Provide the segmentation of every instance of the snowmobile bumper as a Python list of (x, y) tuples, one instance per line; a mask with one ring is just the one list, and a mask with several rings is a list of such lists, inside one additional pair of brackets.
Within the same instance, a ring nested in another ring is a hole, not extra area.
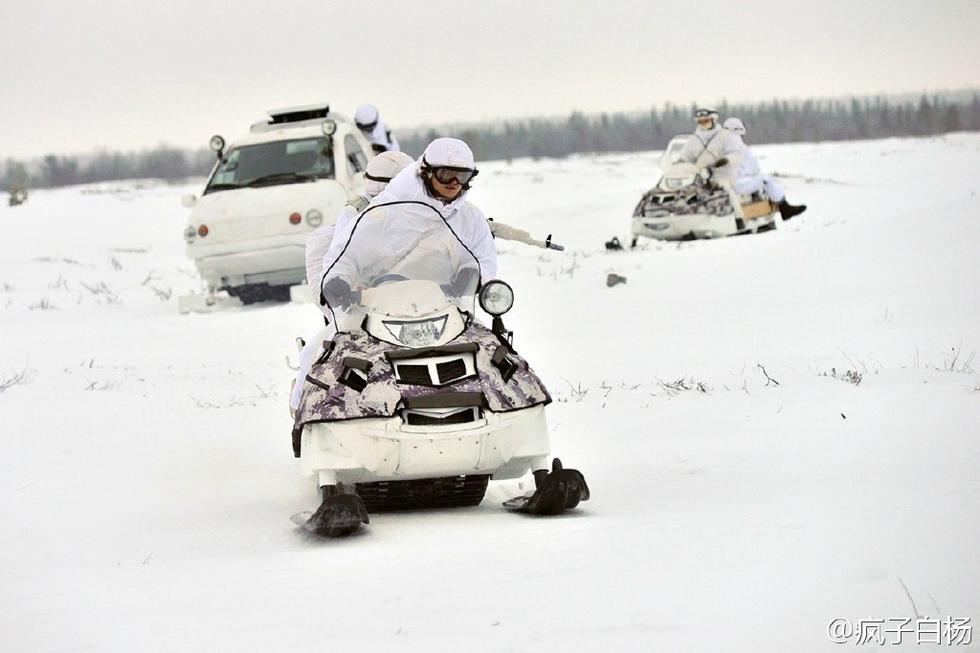
[(550, 443), (543, 405), (505, 413), (485, 411), (482, 418), (466, 424), (431, 426), (409, 426), (399, 417), (361, 419), (307, 424), (303, 429), (300, 462), (302, 473), (308, 476), (318, 474), (321, 486), (327, 482), (358, 483), (465, 475), (490, 474), (495, 480), (519, 478), (531, 470), (546, 468), (548, 461)]
[(720, 215), (694, 213), (679, 215), (674, 215), (664, 210), (664, 215), (638, 216), (632, 219), (631, 234), (661, 240), (682, 240), (694, 238), (717, 238), (727, 236), (736, 232), (736, 222), (733, 214)]

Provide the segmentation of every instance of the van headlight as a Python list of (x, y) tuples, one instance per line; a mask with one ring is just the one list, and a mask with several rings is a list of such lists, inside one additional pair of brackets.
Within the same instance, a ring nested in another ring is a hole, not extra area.
[(484, 285), (479, 294), (479, 301), (481, 306), (487, 313), (496, 317), (504, 314), (512, 308), (514, 301), (514, 294), (512, 288), (505, 282), (498, 280), (491, 280)]
[(400, 342), (409, 347), (422, 347), (431, 345), (437, 342), (444, 334), (449, 315), (443, 315), (429, 320), (405, 321), (382, 320), (382, 322), (391, 335)]
[(189, 244), (195, 241), (197, 233), (193, 226), (188, 226), (184, 231), (184, 237), (185, 241)]
[(318, 209), (312, 209), (306, 213), (306, 220), (309, 225), (314, 228), (318, 227), (322, 224), (323, 218), (322, 214)]

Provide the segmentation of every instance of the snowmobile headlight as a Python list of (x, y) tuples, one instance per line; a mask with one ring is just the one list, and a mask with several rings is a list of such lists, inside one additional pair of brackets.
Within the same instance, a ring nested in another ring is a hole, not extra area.
[(309, 225), (313, 227), (319, 227), (322, 223), (323, 218), (322, 214), (318, 209), (312, 209), (306, 213), (306, 220)]
[(479, 301), (481, 306), (487, 313), (496, 317), (504, 314), (512, 308), (514, 301), (514, 294), (512, 288), (505, 282), (498, 280), (493, 280), (486, 283), (481, 290), (479, 296)]
[(413, 321), (394, 321), (382, 320), (383, 324), (398, 341), (409, 347), (420, 347), (432, 345), (440, 339), (445, 331), (449, 315), (443, 315), (433, 319)]

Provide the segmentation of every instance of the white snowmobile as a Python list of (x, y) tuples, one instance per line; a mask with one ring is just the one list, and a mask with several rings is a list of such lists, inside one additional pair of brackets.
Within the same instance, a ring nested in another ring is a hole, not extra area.
[(479, 292), (480, 305), (494, 318), (490, 330), (473, 318), (480, 274), (478, 262), (436, 210), (421, 202), (394, 202), (373, 206), (358, 218), (344, 250), (323, 276), (322, 301), (329, 307), (338, 330), (308, 374), (293, 427), (293, 449), (303, 473), (317, 478), (324, 502), (303, 524), (307, 530), (326, 536), (347, 535), (369, 520), (369, 511), (476, 505), (483, 499), (489, 480), (514, 479), (534, 471), (535, 493), (506, 502), (508, 508), (534, 514), (558, 514), (589, 498), (589, 490), (581, 472), (563, 469), (556, 458), (549, 473), (550, 441), (543, 408), (552, 400), (542, 383), (512, 345), (512, 333), (506, 330), (500, 317), (513, 306), (514, 292), (504, 281), (488, 281)]
[(659, 163), (663, 174), (657, 184), (643, 196), (634, 211), (631, 228), (633, 248), (637, 245), (640, 236), (660, 240), (688, 240), (719, 237), (767, 231), (775, 227), (776, 207), (763, 192), (745, 196), (735, 193), (727, 182), (716, 183), (711, 180), (711, 169), (698, 170), (694, 164), (682, 162), (678, 159), (689, 135), (679, 135), (672, 138)]

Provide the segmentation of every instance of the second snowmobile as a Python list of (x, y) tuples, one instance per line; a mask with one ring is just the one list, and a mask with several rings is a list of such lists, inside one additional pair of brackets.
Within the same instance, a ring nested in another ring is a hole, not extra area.
[(634, 211), (631, 226), (632, 246), (636, 246), (640, 237), (662, 240), (692, 240), (766, 231), (774, 228), (776, 221), (776, 207), (764, 193), (743, 196), (735, 193), (727, 182), (716, 183), (710, 179), (710, 169), (698, 170), (694, 165), (680, 160), (680, 153), (689, 135), (679, 135), (672, 138), (659, 162), (663, 176), (653, 188), (644, 194)]

